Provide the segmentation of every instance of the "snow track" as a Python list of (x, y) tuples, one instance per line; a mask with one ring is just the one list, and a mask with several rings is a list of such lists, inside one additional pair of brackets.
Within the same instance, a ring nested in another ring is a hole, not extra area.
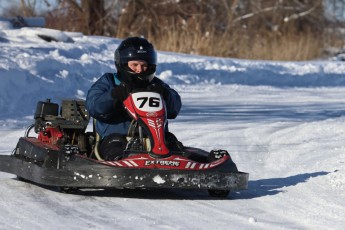
[[(249, 190), (233, 193), (226, 200), (210, 199), (206, 191), (164, 190), (137, 190), (81, 191), (78, 195), (58, 193), (56, 188), (45, 188), (16, 180), (11, 174), (0, 173), (1, 199), (0, 224), (8, 229), (44, 229), (48, 226), (52, 229), (60, 229), (66, 226), (70, 229), (131, 229), (135, 228), (152, 229), (227, 229), (231, 226), (236, 229), (341, 229), (344, 223), (345, 157), (344, 151), (345, 127), (345, 119), (340, 116), (342, 105), (345, 109), (345, 101), (339, 96), (340, 100), (334, 100), (334, 92), (330, 89), (314, 89), (315, 95), (311, 95), (310, 89), (280, 89), (267, 87), (265, 91), (255, 91), (255, 87), (237, 87), (237, 98), (229, 98), (234, 86), (207, 86), (208, 93), (197, 96), (190, 92), (202, 90), (197, 86), (190, 86), (180, 90), (185, 105), (179, 119), (170, 122), (170, 128), (185, 145), (196, 146), (209, 150), (219, 147), (228, 149), (239, 169), (250, 173)], [(6, 129), (0, 131), (2, 136), (0, 151), (9, 154), (17, 138), (23, 134), (24, 129)], [(293, 116), (286, 115), (295, 110), (297, 98), (299, 103), (303, 100), (304, 110)], [(218, 98), (225, 98), (220, 102), (218, 111), (210, 110), (210, 102)], [(317, 97), (320, 105), (316, 108), (310, 105), (310, 97)], [(285, 112), (277, 114), (276, 108), (284, 108)], [(246, 105), (260, 105), (260, 109)], [(198, 107), (196, 115), (194, 107)], [(333, 98), (330, 104), (329, 97)]]

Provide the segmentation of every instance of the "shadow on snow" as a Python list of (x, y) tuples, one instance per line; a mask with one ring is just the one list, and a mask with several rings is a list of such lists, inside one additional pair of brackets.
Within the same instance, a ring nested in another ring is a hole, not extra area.
[(298, 184), (307, 182), (311, 178), (322, 176), (329, 174), (329, 172), (319, 171), (321, 172), (308, 173), (300, 174), (284, 178), (278, 178), (262, 179), (251, 181), (249, 181), (248, 190), (237, 193), (231, 196), (235, 199), (248, 199), (259, 198), (259, 197), (275, 195), (286, 191), (288, 187), (294, 186)]
[(234, 105), (200, 105), (196, 106), (192, 105), (186, 105), (183, 107), (179, 116), (175, 122), (180, 122), (207, 121), (211, 122), (220, 121), (245, 121), (258, 122), (256, 121), (264, 122), (285, 121), (308, 122), (321, 120), (343, 116), (345, 113), (344, 105), (337, 103), (316, 103), (307, 105), (303, 104), (299, 105), (298, 104), (292, 105), (260, 105), (256, 104)]

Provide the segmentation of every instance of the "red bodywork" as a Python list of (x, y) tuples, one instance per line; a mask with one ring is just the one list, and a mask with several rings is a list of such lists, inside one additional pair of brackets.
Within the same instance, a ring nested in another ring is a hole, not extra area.
[(166, 119), (165, 108), (164, 102), (161, 97), (158, 93), (146, 92), (138, 92), (140, 93), (135, 93), (128, 97), (124, 102), (125, 107), (133, 119), (142, 121), (148, 130), (151, 134), (153, 143), (151, 143), (152, 147), (151, 151), (152, 153), (161, 157), (169, 155), (169, 150), (165, 143), (165, 139), (164, 135)]
[(210, 163), (201, 163), (193, 161), (185, 157), (181, 156), (173, 155), (163, 159), (159, 159), (151, 157), (147, 154), (140, 154), (128, 157), (124, 159), (117, 161), (104, 161), (100, 163), (108, 165), (119, 167), (130, 168), (146, 168), (153, 169), (157, 168), (164, 169), (169, 169), (192, 170), (206, 170), (217, 167), (225, 162), (230, 158), (228, 155), (221, 158), (220, 159)]
[[(224, 163), (231, 158), (228, 154), (219, 159), (215, 161), (207, 163), (202, 163), (191, 160), (183, 156), (176, 155), (172, 155), (165, 158), (159, 159), (153, 157), (145, 153), (140, 154), (136, 154), (135, 156), (130, 156), (120, 160), (114, 161), (102, 161), (91, 159), (86, 156), (82, 155), (78, 155), (79, 157), (91, 160), (102, 164), (119, 168), (128, 168), (157, 169), (155, 168), (164, 169), (171, 169), (186, 170), (191, 171), (208, 170), (216, 167)], [(48, 142), (44, 142), (38, 139), (26, 137), (25, 140), (38, 147), (38, 148), (47, 149), (57, 151), (61, 150), (57, 146)], [(197, 150), (186, 148), (186, 151), (192, 152)]]

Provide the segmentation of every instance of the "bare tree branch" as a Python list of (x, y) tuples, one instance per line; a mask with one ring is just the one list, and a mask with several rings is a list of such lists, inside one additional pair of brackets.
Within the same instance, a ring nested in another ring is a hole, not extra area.
[(239, 21), (250, 18), (254, 16), (262, 13), (265, 12), (273, 11), (277, 9), (277, 8), (275, 5), (274, 7), (270, 7), (254, 12), (246, 14), (236, 18), (232, 21), (233, 24), (237, 23)]
[(317, 9), (317, 8), (321, 3), (320, 1), (319, 3), (314, 5), (313, 7), (306, 11), (298, 13), (293, 14), (284, 18), (284, 22), (288, 22), (292, 20), (299, 19), (297, 18), (303, 17), (311, 13), (315, 10)]

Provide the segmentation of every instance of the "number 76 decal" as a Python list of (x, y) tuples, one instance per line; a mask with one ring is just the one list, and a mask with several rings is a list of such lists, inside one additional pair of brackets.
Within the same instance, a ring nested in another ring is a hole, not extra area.
[(156, 112), (162, 109), (163, 107), (163, 102), (160, 95), (158, 93), (150, 92), (138, 92), (132, 94), (132, 98), (136, 108), (142, 111), (149, 112)]
[(160, 98), (154, 97), (139, 97), (138, 96), (137, 101), (141, 102), (139, 106), (139, 108), (143, 108), (146, 104), (148, 101), (148, 106), (151, 107), (159, 107), (160, 105)]

